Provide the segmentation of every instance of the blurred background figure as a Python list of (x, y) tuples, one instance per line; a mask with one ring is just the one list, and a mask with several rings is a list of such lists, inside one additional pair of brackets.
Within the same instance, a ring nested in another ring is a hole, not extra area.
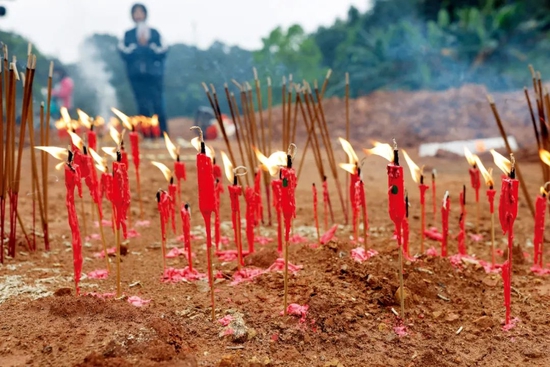
[(57, 65), (54, 70), (53, 78), (55, 83), (52, 92), (51, 115), (56, 119), (60, 118), (60, 109), (64, 107), (71, 111), (73, 107), (73, 101), (74, 83), (72, 78), (68, 74), (65, 68), (59, 65)]
[[(214, 140), (219, 139), (223, 137), (220, 126), (213, 109), (205, 106), (202, 106), (197, 109), (194, 121), (194, 125), (199, 126), (204, 133), (204, 140)], [(235, 133), (235, 126), (233, 121), (226, 115), (222, 114), (221, 116), (223, 121), (225, 130), (228, 137), (232, 137)]]
[(134, 4), (131, 9), (131, 15), (136, 27), (126, 32), (123, 40), (119, 45), (119, 51), (126, 65), (128, 78), (133, 91), (138, 110), (138, 114), (149, 117), (157, 114), (161, 131), (168, 131), (167, 126), (163, 88), (164, 66), (167, 48), (162, 46), (160, 34), (157, 30), (149, 27), (146, 22), (147, 16), (147, 8), (142, 4)]

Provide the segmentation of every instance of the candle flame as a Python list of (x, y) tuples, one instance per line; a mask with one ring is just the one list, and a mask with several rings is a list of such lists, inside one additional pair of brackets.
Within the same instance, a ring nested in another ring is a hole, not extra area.
[(550, 166), (550, 152), (544, 149), (540, 149), (539, 152), (539, 156), (542, 162), (545, 164)]
[(357, 172), (357, 165), (354, 163), (341, 163), (340, 162), (339, 167), (351, 174), (356, 174)]
[(150, 163), (160, 169), (164, 176), (167, 181), (170, 182), (172, 175), (171, 171), (167, 166), (162, 163), (154, 161), (153, 161)]
[(41, 150), (46, 152), (55, 158), (59, 160), (65, 161), (68, 157), (68, 153), (67, 149), (63, 148), (48, 146), (35, 146), (35, 149)]
[(285, 167), (287, 164), (287, 155), (284, 151), (279, 151), (273, 152), (268, 158), (260, 151), (254, 146), (254, 149), (256, 156), (260, 162), (263, 169), (268, 171), (271, 176), (275, 176), (278, 174), (280, 167)]
[(511, 173), (512, 167), (512, 162), (493, 149), (491, 149), (490, 152), (492, 154), (494, 161), (495, 165), (503, 172), (508, 175)]
[(126, 115), (119, 110), (115, 108), (111, 108), (111, 110), (120, 120), (125, 128), (129, 130), (133, 130), (133, 126), (130, 121), (127, 115)]
[(464, 147), (464, 155), (468, 162), (470, 166), (474, 166), (476, 165), (476, 161), (477, 155), (473, 154), (465, 145)]
[(71, 131), (68, 131), (69, 136), (70, 135), (72, 143), (76, 147), (81, 151), (83, 151), (84, 144), (81, 138), (76, 134)]
[(375, 141), (373, 143), (374, 147), (370, 149), (364, 149), (364, 152), (369, 155), (377, 155), (384, 158), (390, 162), (393, 162), (394, 154), (394, 149), (388, 144), (382, 143)]
[(110, 135), (113, 140), (116, 144), (119, 147), (122, 141), (122, 137), (118, 130), (112, 126), (110, 128)]
[[(200, 138), (198, 137), (196, 137), (191, 140), (191, 143), (195, 149), (199, 152), (200, 152), (201, 144)], [(205, 150), (206, 154), (208, 157), (213, 158), (213, 155), (210, 147), (209, 146), (205, 146)]]
[(542, 187), (541, 185), (540, 190), (540, 195), (544, 196), (548, 196), (548, 193), (543, 185)]
[(66, 107), (61, 107), (60, 109), (60, 113), (64, 122), (65, 122), (67, 126), (69, 126), (71, 122), (71, 118), (68, 111)]
[(494, 182), (492, 176), (492, 168), (491, 168), (487, 170), (478, 156), (475, 156), (475, 163), (477, 167), (481, 173), (484, 179), (486, 184), (489, 188), (494, 186)]
[(443, 205), (442, 203), (443, 208), (447, 209), (447, 200), (449, 196), (449, 192), (447, 191), (446, 191), (443, 198)]
[(89, 116), (88, 114), (87, 114), (83, 111), (79, 109), (77, 109), (77, 115), (78, 113), (80, 123), (86, 127), (86, 128), (91, 129), (92, 125), (92, 120)]
[(359, 162), (358, 158), (351, 144), (346, 140), (340, 137), (339, 136), (339, 140), (343, 148), (348, 157), (348, 162), (352, 164), (355, 164)]
[(116, 160), (117, 158), (117, 148), (113, 147), (103, 147), (102, 149), (104, 153), (105, 153), (110, 156), (114, 159)]
[(179, 148), (175, 146), (171, 140), (166, 132), (164, 132), (164, 138), (166, 147), (171, 157), (175, 160), (177, 160), (179, 153)]
[(155, 127), (159, 125), (158, 115), (157, 117), (156, 113), (155, 115), (153, 115), (150, 121), (151, 126)]
[(409, 168), (412, 177), (414, 182), (419, 184), (421, 180), (421, 176), (423, 175), (423, 167), (421, 168), (418, 167), (405, 150), (402, 150), (402, 152)]
[(229, 182), (233, 183), (233, 179), (235, 175), (233, 170), (234, 170), (233, 164), (231, 162), (229, 158), (224, 151), (221, 151), (221, 155), (224, 167), (225, 174)]
[(103, 173), (107, 173), (107, 164), (106, 159), (100, 156), (94, 149), (90, 148), (89, 149), (90, 155), (91, 155), (93, 159), (96, 163), (96, 168)]

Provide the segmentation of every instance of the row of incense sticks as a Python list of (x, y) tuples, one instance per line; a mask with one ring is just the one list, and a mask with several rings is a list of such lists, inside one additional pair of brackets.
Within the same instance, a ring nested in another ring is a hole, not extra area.
[[(281, 130), (283, 147), (287, 147), (296, 137), (297, 128), (300, 122), (305, 126), (308, 137), (303, 151), (297, 176), (299, 178), (307, 149), (311, 147), (314, 154), (320, 178), (323, 183), (323, 197), (326, 198), (327, 208), (330, 212), (332, 221), (334, 224), (334, 215), (328, 192), (328, 185), (324, 167), (322, 152), (326, 153), (331, 172), (337, 187), (339, 197), (346, 224), (348, 220), (346, 206), (338, 173), (336, 161), (324, 112), (322, 101), (331, 73), (329, 70), (320, 91), (315, 81), (313, 89), (305, 80), (302, 86), (292, 82), (292, 76), (288, 80), (283, 77), (282, 90), (282, 117)], [(256, 168), (260, 166), (255, 150), (260, 150), (268, 155), (272, 153), (271, 141), (273, 136), (272, 115), (272, 86), (270, 78), (267, 82), (268, 108), (267, 127), (264, 117), (261, 83), (254, 68), (254, 79), (256, 98), (253, 97), (254, 90), (249, 83), (241, 84), (233, 80), (239, 91), (240, 98), (239, 103), (234, 93), (230, 92), (228, 86), (224, 86), (227, 101), (232, 118), (235, 123), (236, 137), (242, 165)], [(237, 162), (223, 122), (218, 96), (213, 85), (209, 87), (203, 82), (204, 89), (214, 111), (231, 161)], [(263, 175), (263, 181), (265, 189), (265, 202), (269, 204), (271, 193), (268, 176)], [(258, 178), (256, 169), (251, 169), (246, 177), (247, 183)], [(255, 182), (255, 189), (262, 203), (260, 182)], [(271, 205), (264, 205), (267, 207), (268, 223), (272, 223)], [(262, 223), (264, 222), (263, 209), (261, 213)], [(349, 133), (349, 111), (347, 129)], [(349, 84), (347, 90), (349, 99)]]
[[(0, 63), (0, 111), (1, 109), (0, 151), (0, 264), (4, 262), (4, 239), (8, 236), (7, 249), (7, 256), (16, 257), (17, 233), (17, 223), (23, 235), (28, 250), (33, 251), (37, 250), (36, 237), (36, 226), (37, 205), (46, 250), (50, 249), (48, 226), (48, 157), (45, 153), (37, 157), (33, 149), (31, 153), (32, 171), (31, 169), (32, 220), (30, 233), (21, 218), (19, 205), (19, 197), (21, 186), (21, 170), (23, 159), (23, 148), (29, 142), (32, 148), (37, 141), (34, 129), (35, 123), (33, 88), (36, 65), (36, 57), (32, 52), (32, 48), (29, 43), (25, 72), (20, 72), (17, 68), (17, 62), (15, 55), (9, 62), (8, 48), (4, 44), (3, 51), (3, 59)], [(48, 79), (47, 108), (46, 117), (44, 113), (44, 104), (40, 104), (40, 128), (38, 136), (39, 144), (48, 145), (50, 137), (49, 125), (53, 66), (52, 62)], [(19, 114), (17, 105), (18, 86), (21, 82), (23, 90)], [(19, 124), (16, 121), (16, 115), (20, 116)], [(6, 211), (9, 202), (9, 212)], [(6, 229), (6, 222), (10, 224)]]

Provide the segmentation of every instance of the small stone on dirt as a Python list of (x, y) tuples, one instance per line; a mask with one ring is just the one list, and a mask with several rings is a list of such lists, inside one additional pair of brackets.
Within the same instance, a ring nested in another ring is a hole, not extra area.
[(71, 295), (72, 290), (70, 289), (72, 288), (60, 288), (54, 292), (54, 296), (58, 297), (63, 296)]
[(488, 316), (482, 316), (473, 321), (473, 323), (477, 326), (482, 329), (485, 329), (490, 328), (494, 326), (494, 320)]

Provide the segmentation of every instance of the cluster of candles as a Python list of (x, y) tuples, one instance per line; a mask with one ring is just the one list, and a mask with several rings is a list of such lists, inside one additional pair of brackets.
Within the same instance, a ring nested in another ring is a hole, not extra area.
[[(76, 290), (82, 266), (82, 247), (74, 195), (75, 188), (82, 198), (81, 178), (86, 183), (100, 219), (104, 216), (101, 201), (104, 196), (111, 202), (117, 247), (117, 295), (121, 295), (120, 282), (120, 235), (127, 237), (127, 215), (130, 203), (128, 172), (128, 158), (123, 148), (123, 135), (111, 126), (110, 133), (116, 144), (116, 148), (103, 148), (104, 152), (114, 157), (111, 175), (108, 170), (106, 158), (98, 156), (95, 133), (91, 127), (86, 134), (88, 145), (74, 132), (68, 131), (72, 144), (68, 149), (49, 147), (37, 147), (65, 161), (65, 176), (69, 222), (72, 232)], [(508, 259), (501, 265), (495, 264), (494, 231), (494, 200), (496, 193), (490, 170), (486, 170), (479, 158), (466, 150), (465, 154), (470, 164), (471, 185), (476, 191), (476, 202), (479, 206), (480, 173), (485, 179), (491, 216), (492, 267), (501, 269), (505, 287), (506, 323), (510, 324), (510, 295), (512, 264), (513, 225), (517, 215), (519, 182), (515, 177), (514, 160), (508, 160), (497, 152), (491, 151), (496, 165), (503, 171), (499, 210), (499, 219), (503, 232), (508, 235)], [(284, 253), (285, 275), (285, 312), (287, 303), (288, 246), (293, 219), (296, 215), (295, 191), (296, 175), (292, 166), (293, 151), (272, 153), (268, 158), (256, 149), (256, 155), (263, 169), (276, 179), (271, 181), (272, 204), (276, 212), (278, 234), (278, 250)], [(224, 191), (221, 181), (221, 169), (216, 163), (213, 149), (206, 146), (201, 135), (192, 141), (198, 152), (196, 161), (197, 167), (199, 208), (205, 222), (209, 284), (211, 288), (212, 306), (214, 311), (214, 278), (212, 266), (212, 242), (216, 243), (216, 253), (220, 253), (219, 216), (220, 195)], [(226, 176), (229, 181), (228, 192), (231, 202), (232, 219), (238, 271), (245, 271), (243, 258), (254, 251), (254, 230), (260, 219), (261, 211), (258, 184), (261, 171), (257, 172), (254, 186), (242, 189), (237, 178), (248, 170), (244, 167), (234, 167), (226, 154), (221, 152)], [(190, 238), (190, 207), (181, 201), (181, 181), (186, 179), (185, 165), (180, 161), (179, 148), (165, 135), (166, 145), (174, 162), (173, 171), (160, 162), (151, 162), (163, 172), (168, 184), (167, 190), (158, 190), (157, 197), (161, 226), (164, 269), (166, 273), (166, 232), (171, 222), (172, 231), (176, 234), (176, 212), (179, 208), (188, 263), (186, 270), (189, 274), (198, 274), (192, 265)], [(390, 162), (387, 167), (389, 215), (394, 224), (399, 249), (401, 282), (400, 291), (404, 293), (403, 278), (403, 257), (410, 258), (408, 243), (408, 197), (405, 192), (404, 173), (399, 161), (399, 149), (388, 144), (376, 143), (372, 149), (365, 150), (366, 154), (382, 156)], [(360, 242), (358, 221), (362, 215), (363, 241), (367, 241), (368, 220), (364, 187), (359, 160), (348, 140), (339, 139), (350, 161), (339, 165), (350, 174), (349, 198), (352, 209), (354, 240)], [(413, 179), (419, 185), (421, 213), (420, 253), (424, 253), (425, 219), (425, 193), (430, 187), (424, 183), (423, 168), (418, 167), (407, 153), (402, 151)], [(542, 267), (542, 239), (547, 192), (542, 189), (538, 200), (535, 233), (535, 264)], [(441, 209), (442, 230), (441, 239), (441, 256), (447, 256), (450, 204), (450, 194), (445, 192)], [(129, 119), (119, 115), (125, 127), (129, 128), (133, 160), (139, 186), (139, 138)], [(461, 212), (459, 242), (459, 255), (468, 256), (464, 242), (465, 204), (465, 187), (460, 193)], [(242, 251), (240, 197), (244, 195), (247, 203), (246, 214), (248, 252)], [(315, 221), (319, 240), (319, 222), (317, 216), (317, 188), (313, 185)], [(215, 235), (212, 241), (211, 214), (215, 215)], [(99, 181), (93, 167), (94, 161), (102, 174)], [(107, 253), (103, 230), (100, 226), (103, 249)], [(435, 173), (432, 177), (432, 189), (435, 189)], [(325, 210), (325, 222), (328, 215)]]

